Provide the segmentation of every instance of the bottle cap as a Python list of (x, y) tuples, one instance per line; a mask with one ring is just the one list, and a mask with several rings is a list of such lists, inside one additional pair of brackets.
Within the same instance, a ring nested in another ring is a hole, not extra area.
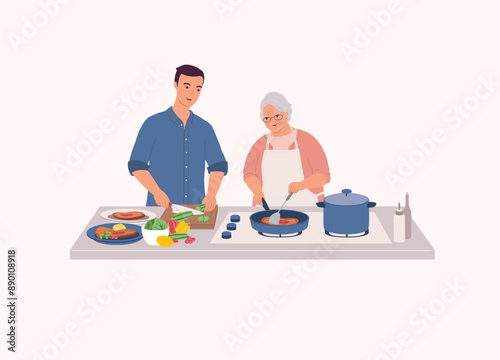
[(398, 208), (396, 210), (396, 215), (403, 215), (403, 210), (400, 205), (400, 203), (398, 203)]

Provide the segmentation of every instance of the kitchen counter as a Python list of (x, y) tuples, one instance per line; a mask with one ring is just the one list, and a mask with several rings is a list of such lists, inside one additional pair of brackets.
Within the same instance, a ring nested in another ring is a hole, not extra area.
[[(216, 224), (214, 230), (190, 230), (189, 235), (197, 239), (192, 245), (180, 241), (168, 248), (148, 245), (144, 240), (128, 245), (107, 245), (98, 243), (87, 237), (86, 232), (90, 227), (110, 222), (99, 216), (103, 211), (122, 208), (153, 211), (160, 217), (164, 209), (156, 206), (104, 207), (98, 209), (70, 250), (70, 259), (303, 259), (307, 258), (328, 259), (435, 259), (435, 253), (433, 248), (415, 223), (412, 223), (412, 238), (402, 243), (393, 243), (393, 215), (396, 207), (376, 207), (370, 210), (370, 234), (364, 237), (354, 238), (333, 238), (325, 235), (322, 223), (323, 209), (316, 207), (293, 208), (308, 214), (311, 218), (308, 227), (301, 235), (290, 238), (271, 238), (263, 237), (254, 230), (249, 228), (249, 214), (262, 210), (261, 207), (249, 207), (219, 206)], [(220, 240), (220, 232), (226, 229), (226, 217), (234, 213), (241, 215), (241, 220), (233, 234), (233, 240)], [(376, 225), (371, 216), (376, 216), (379, 221)]]

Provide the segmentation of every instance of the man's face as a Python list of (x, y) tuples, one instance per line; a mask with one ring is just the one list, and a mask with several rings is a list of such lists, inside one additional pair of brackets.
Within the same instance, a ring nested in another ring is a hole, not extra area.
[(273, 105), (267, 105), (263, 107), (264, 122), (267, 128), (272, 132), (278, 134), (284, 128), (288, 126), (288, 121), (287, 112), (281, 112), (276, 109)]
[(174, 86), (177, 90), (177, 98), (180, 103), (186, 107), (190, 107), (195, 104), (198, 99), (201, 92), (202, 87), (203, 83), (203, 78), (200, 76), (192, 77), (181, 74), (179, 78), (177, 83), (174, 83)]

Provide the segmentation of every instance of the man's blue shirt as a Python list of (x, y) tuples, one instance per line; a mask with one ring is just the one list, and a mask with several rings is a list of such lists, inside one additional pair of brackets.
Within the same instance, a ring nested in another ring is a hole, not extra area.
[[(185, 127), (171, 107), (165, 111), (154, 115), (148, 118), (141, 127), (128, 164), (130, 174), (137, 170), (148, 170), (158, 185), (169, 197), (172, 203), (181, 204), (200, 204), (205, 196), (204, 182), (205, 170), (205, 162), (208, 166), (208, 172), (215, 171), (220, 171), (227, 175), (228, 165), (212, 126), (206, 121), (196, 115), (191, 111)], [(147, 206), (156, 205), (153, 195), (148, 191)]]

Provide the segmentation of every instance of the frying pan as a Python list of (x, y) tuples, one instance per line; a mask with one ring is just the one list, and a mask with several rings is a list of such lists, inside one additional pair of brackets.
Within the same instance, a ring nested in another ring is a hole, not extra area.
[(280, 214), (282, 218), (297, 218), (300, 222), (290, 225), (278, 225), (264, 224), (260, 222), (264, 217), (270, 216), (278, 210), (270, 210), (264, 198), (263, 201), (263, 205), (266, 210), (253, 213), (250, 217), (251, 227), (261, 235), (268, 236), (267, 234), (279, 235), (279, 237), (285, 237), (288, 235), (293, 234), (292, 236), (297, 234), (299, 235), (308, 227), (309, 217), (308, 215), (302, 212), (291, 210), (281, 210)]

